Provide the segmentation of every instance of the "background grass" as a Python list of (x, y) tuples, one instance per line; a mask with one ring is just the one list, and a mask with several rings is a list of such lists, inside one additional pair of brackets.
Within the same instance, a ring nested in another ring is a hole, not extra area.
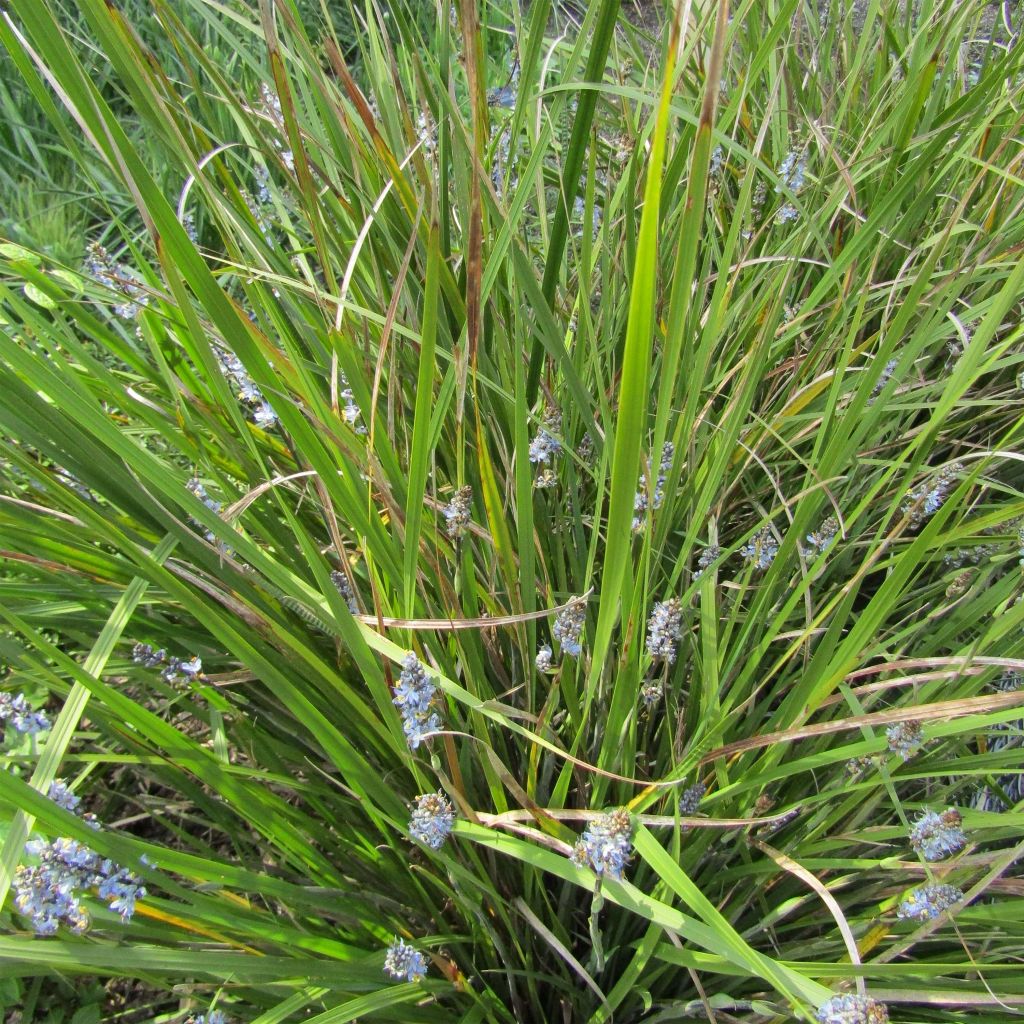
[[(91, 978), (139, 981), (137, 1019), (172, 1019), (215, 1006), (239, 1021), (620, 1021), (808, 1019), (833, 992), (867, 990), (898, 1021), (1004, 1020), (1020, 1011), (1020, 678), (1024, 668), (1022, 416), (1022, 68), (1013, 25), (972, 4), (683, 4), (653, 36), (605, 0), (576, 16), (549, 5), (313, 5), (42, 0), (4, 14), (2, 252), (0, 578), (4, 688), (44, 705), (56, 728), (33, 740), (8, 731), (0, 796), (7, 823), (0, 878), (6, 894), (29, 834), (75, 837), (140, 873), (149, 891), (126, 926), (97, 899), (88, 935), (37, 938), (7, 900), (0, 960), (7, 991), (41, 1021), (75, 987), (82, 1012), (97, 1004)], [(623, 805), (634, 814), (634, 857), (619, 883), (567, 859), (591, 814)], [(411, 751), (391, 697), (409, 650), (437, 681), (442, 732)], [(907, 841), (921, 811), (960, 808), (970, 843), (954, 859), (926, 864)], [(454, 836), (436, 853), (409, 841), (410, 805), (440, 787), (458, 812)], [(905, 892), (927, 881), (959, 885), (968, 905), (924, 925), (895, 917)], [(645, 634), (656, 601), (680, 601), (678, 652), (670, 663), (650, 657)], [(202, 660), (202, 674), (170, 681), (131, 660), (136, 641)], [(397, 934), (428, 955), (429, 973), (418, 985), (385, 978), (384, 950)], [(587, 594), (582, 655), (572, 658), (552, 639), (556, 608)], [(44, 796), (59, 774), (106, 827), (97, 831)], [(888, 749), (887, 725), (921, 720), (927, 744), (906, 761)], [(547, 488), (527, 453), (545, 423), (560, 444)], [(453, 539), (442, 511), (460, 487), (471, 487), (471, 525)], [(82, 261), (98, 240), (121, 266), (109, 288)], [(147, 301), (127, 321), (115, 313), (127, 285)], [(807, 537), (833, 516), (837, 536), (823, 551)], [(243, 375), (273, 412), (238, 395)], [(542, 644), (554, 646), (551, 671), (534, 665)], [(352, 608), (330, 574), (347, 576)]]

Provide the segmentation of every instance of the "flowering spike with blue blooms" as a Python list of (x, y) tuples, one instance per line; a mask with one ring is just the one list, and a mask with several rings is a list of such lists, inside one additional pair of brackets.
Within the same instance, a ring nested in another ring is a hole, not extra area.
[(720, 557), (721, 549), (717, 544), (713, 544), (703, 549), (697, 561), (697, 568), (693, 575), (694, 580), (700, 578), (707, 569)]
[(528, 457), (531, 463), (548, 463), (562, 448), (562, 444), (559, 438), (561, 431), (561, 415), (554, 409), (548, 408), (542, 419), (542, 423), (529, 447)]
[(659, 471), (654, 483), (653, 493), (648, 496), (648, 486), (645, 473), (641, 473), (638, 489), (634, 501), (634, 517), (632, 523), (632, 528), (634, 532), (640, 531), (645, 523), (647, 510), (656, 510), (660, 508), (664, 499), (664, 489), (671, 467), (674, 454), (674, 444), (670, 441), (666, 441), (663, 446), (659, 466)]
[(899, 753), (904, 761), (909, 760), (913, 755), (924, 743), (923, 728), (919, 721), (907, 721), (905, 722), (895, 723), (887, 728), (886, 733), (889, 749), (895, 753)]
[(51, 725), (49, 720), (45, 714), (32, 709), (23, 693), (12, 695), (6, 692), (0, 692), (0, 722), (9, 721), (16, 732), (29, 735), (33, 735), (50, 729)]
[(541, 645), (535, 658), (535, 667), (540, 672), (547, 672), (551, 669), (553, 660), (553, 651), (549, 643)]
[(957, 887), (947, 884), (939, 884), (920, 887), (912, 891), (900, 904), (897, 910), (897, 916), (902, 919), (926, 920), (938, 918), (941, 913), (964, 898), (964, 893)]
[(556, 618), (552, 628), (552, 634), (559, 643), (563, 654), (575, 657), (579, 657), (582, 651), (580, 639), (585, 620), (585, 601), (581, 599), (576, 599), (562, 610)]
[[(801, 190), (805, 182), (807, 160), (806, 151), (798, 152), (791, 150), (784, 157), (778, 168), (780, 183), (775, 186), (775, 192), (782, 195), (787, 188), (789, 192), (797, 193)], [(798, 212), (792, 202), (787, 201), (779, 210), (776, 215), (777, 222), (783, 223), (794, 220), (798, 217)]]
[(62, 924), (75, 934), (81, 934), (89, 927), (89, 916), (81, 902), (82, 894), (97, 888), (100, 897), (127, 922), (134, 913), (136, 902), (147, 893), (137, 876), (110, 860), (102, 858), (85, 844), (71, 838), (59, 838), (52, 841), (31, 840), (25, 847), (26, 852), (40, 860), (39, 865), (18, 867), (14, 881), (14, 906), (19, 913), (28, 918), (37, 934), (53, 935)]
[(606, 875), (615, 880), (621, 880), (623, 870), (630, 860), (632, 843), (632, 823), (628, 810), (621, 808), (607, 814), (602, 814), (591, 822), (581, 838), (575, 845), (570, 858), (579, 867), (589, 867), (599, 876)]
[(216, 1010), (212, 1010), (204, 1014), (191, 1015), (185, 1020), (185, 1024), (227, 1024), (227, 1017), (222, 1011)]
[(885, 1004), (866, 996), (847, 994), (832, 997), (819, 1007), (814, 1018), (821, 1024), (888, 1024), (889, 1018), (888, 1010)]
[(664, 692), (664, 688), (661, 680), (649, 680), (642, 685), (640, 691), (640, 696), (645, 708), (649, 710), (663, 698)]
[(872, 405), (885, 387), (898, 365), (898, 360), (893, 358), (886, 363), (880, 375), (873, 388), (867, 404)]
[(835, 516), (828, 516), (817, 530), (807, 534), (806, 541), (808, 545), (820, 552), (824, 552), (832, 545), (838, 532), (839, 525)]
[(151, 645), (140, 642), (133, 645), (132, 656), (133, 662), (140, 664), (147, 668), (154, 668), (161, 664), (166, 658), (166, 651), (163, 649), (155, 650)]
[(472, 488), (467, 485), (456, 490), (449, 503), (443, 510), (443, 514), (446, 521), (446, 529), (450, 538), (457, 539), (461, 537), (471, 520), (471, 510)]
[(777, 540), (769, 527), (765, 527), (752, 537), (745, 546), (740, 549), (740, 553), (746, 560), (757, 568), (763, 570), (770, 566), (778, 553), (779, 545)]
[(424, 977), (427, 972), (427, 965), (424, 955), (413, 946), (405, 943), (402, 939), (396, 937), (395, 941), (388, 947), (385, 958), (384, 971), (392, 977), (412, 982), (417, 981)]
[(55, 780), (50, 783), (47, 795), (49, 799), (63, 809), (72, 813), (77, 813), (82, 799), (72, 792), (63, 780)]
[(409, 824), (409, 831), (412, 838), (435, 850), (440, 849), (451, 832), (454, 821), (454, 809), (441, 790), (437, 792), (419, 796)]
[(352, 427), (356, 434), (363, 435), (367, 434), (367, 428), (359, 422), (361, 415), (361, 410), (355, 399), (354, 393), (346, 376), (343, 372), (340, 378), (341, 388), (339, 395), (346, 405), (342, 411), (342, 417), (345, 423)]
[(966, 844), (966, 836), (962, 828), (962, 817), (956, 809), (950, 808), (939, 814), (932, 811), (926, 811), (913, 826), (910, 833), (910, 843), (927, 861), (936, 861), (961, 850)]
[(120, 319), (131, 320), (136, 319), (144, 306), (148, 305), (149, 299), (142, 282), (132, 269), (123, 263), (117, 263), (100, 243), (94, 242), (88, 246), (85, 268), (98, 284), (120, 294), (124, 299), (114, 304), (114, 312)]
[(651, 657), (671, 663), (675, 661), (677, 645), (681, 634), (681, 620), (682, 616), (680, 600), (672, 597), (669, 601), (656, 602), (648, 623), (647, 650)]
[(909, 493), (902, 506), (903, 514), (909, 516), (911, 526), (918, 526), (927, 518), (933, 515), (944, 503), (949, 492), (954, 488), (957, 475), (963, 471), (963, 466), (955, 461), (941, 470), (933, 482), (927, 482), (914, 489)]
[(393, 702), (402, 716), (405, 735), (410, 748), (416, 749), (428, 734), (440, 730), (440, 718), (430, 709), (438, 689), (426, 675), (422, 665), (414, 654), (410, 652), (403, 661), (403, 669), (393, 692)]

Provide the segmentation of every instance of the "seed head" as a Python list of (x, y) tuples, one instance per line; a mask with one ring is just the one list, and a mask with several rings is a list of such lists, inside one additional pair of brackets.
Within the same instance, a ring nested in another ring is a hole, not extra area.
[(975, 570), (970, 568), (963, 570), (950, 582), (945, 591), (945, 597), (952, 599), (962, 596), (970, 587), (973, 581), (975, 574)]
[(996, 688), (1005, 692), (1012, 692), (1021, 689), (1024, 685), (1024, 672), (1019, 671), (1012, 669), (1006, 669), (1001, 676), (995, 683)]
[(888, 361), (883, 368), (881, 373), (873, 388), (867, 404), (869, 405), (873, 404), (891, 377), (898, 364), (898, 360), (894, 358)]
[(856, 777), (874, 766), (874, 759), (870, 756), (863, 756), (851, 759), (846, 762), (845, 769), (847, 773), (850, 777)]
[(98, 284), (119, 294), (123, 298), (113, 306), (115, 315), (122, 319), (135, 320), (144, 306), (148, 305), (149, 299), (140, 279), (131, 268), (122, 263), (117, 263), (100, 243), (94, 242), (88, 246), (85, 267), (88, 272)]
[(359, 610), (358, 604), (348, 576), (344, 571), (338, 570), (331, 570), (330, 577), (332, 582), (345, 602), (350, 612), (354, 614), (358, 614)]
[(706, 787), (702, 782), (698, 782), (685, 790), (680, 797), (679, 813), (684, 816), (692, 816), (696, 811), (706, 792)]
[(132, 661), (147, 668), (152, 668), (162, 663), (166, 657), (166, 651), (162, 649), (155, 651), (150, 645), (139, 642), (135, 644), (132, 651)]
[(539, 490), (544, 489), (551, 489), (557, 487), (558, 483), (558, 479), (557, 475), (553, 469), (549, 467), (544, 467), (537, 475), (534, 481), (534, 488)]

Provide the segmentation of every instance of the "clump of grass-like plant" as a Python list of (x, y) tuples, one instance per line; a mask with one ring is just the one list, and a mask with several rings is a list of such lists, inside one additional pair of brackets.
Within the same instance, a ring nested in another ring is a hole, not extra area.
[(194, 1020), (608, 1021), (709, 1020), (995, 1020), (1024, 999), (1015, 953), (1024, 936), (1014, 865), (1020, 853), (1020, 678), (1024, 669), (1022, 407), (1022, 60), (1008, 26), (959, 3), (679, 4), (653, 38), (604, 0), (573, 16), (544, 0), (520, 5), (355, 6), (357, 53), (291, 1), (152, 3), (124, 14), (102, 0), (40, 0), (0, 14), (10, 95), (29, 96), (90, 212), (87, 257), (71, 265), (24, 233), (0, 246), (0, 609), (6, 739), (0, 799), (10, 822), (0, 857), (1, 957), (18, 975), (138, 978)]

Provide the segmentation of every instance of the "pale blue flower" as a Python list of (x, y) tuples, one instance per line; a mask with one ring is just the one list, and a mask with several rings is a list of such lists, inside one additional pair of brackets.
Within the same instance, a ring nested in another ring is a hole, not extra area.
[(674, 444), (670, 441), (666, 441), (663, 446), (659, 466), (659, 471), (654, 483), (653, 493), (648, 495), (647, 475), (642, 472), (634, 502), (634, 517), (632, 523), (634, 533), (642, 529), (648, 509), (656, 510), (660, 508), (664, 499), (664, 488), (670, 471), (674, 453)]
[(405, 943), (402, 939), (396, 937), (395, 941), (387, 949), (384, 966), (385, 972), (395, 979), (404, 979), (411, 982), (420, 980), (427, 974), (427, 964), (424, 955), (414, 947)]
[(777, 171), (781, 183), (775, 187), (775, 191), (781, 194), (784, 186), (793, 192), (797, 192), (804, 186), (807, 162), (806, 152), (798, 152), (790, 150), (784, 157)]
[(927, 810), (914, 825), (910, 833), (910, 843), (927, 861), (935, 861), (957, 852), (965, 846), (967, 839), (962, 827), (962, 817), (956, 809), (950, 808), (939, 814)]
[(51, 728), (50, 722), (45, 713), (33, 710), (23, 693), (12, 694), (5, 692), (0, 692), (0, 722), (9, 722), (16, 732), (28, 735), (33, 735)]
[(779, 551), (779, 543), (769, 527), (765, 527), (752, 537), (740, 550), (741, 555), (758, 569), (766, 569), (771, 565)]
[(561, 415), (555, 410), (550, 408), (545, 411), (541, 426), (529, 447), (528, 457), (531, 463), (545, 463), (551, 460), (562, 448), (562, 444), (559, 438), (561, 431)]
[(53, 780), (48, 789), (48, 798), (63, 809), (72, 813), (77, 813), (82, 799), (72, 792), (63, 780)]
[(694, 580), (699, 579), (710, 566), (720, 557), (721, 549), (717, 544), (713, 544), (703, 549), (697, 561), (697, 568), (693, 575)]
[(909, 493), (902, 506), (903, 513), (909, 516), (911, 525), (918, 526), (925, 519), (935, 514), (945, 501), (948, 494), (955, 486), (957, 474), (963, 471), (962, 465), (955, 462), (942, 469), (933, 483), (925, 483), (914, 489)]
[(681, 605), (677, 597), (670, 600), (656, 603), (648, 622), (647, 649), (650, 656), (658, 660), (664, 660), (671, 664), (675, 660), (677, 644), (681, 634), (681, 624), (682, 614)]
[(821, 1024), (888, 1024), (889, 1017), (886, 1005), (866, 996), (846, 994), (831, 997), (816, 1012), (816, 1020)]
[(579, 657), (582, 651), (580, 639), (585, 621), (585, 601), (581, 599), (576, 599), (558, 614), (552, 628), (552, 634), (559, 643), (563, 654), (575, 657)]
[(191, 1015), (186, 1019), (185, 1024), (227, 1024), (227, 1017), (222, 1011), (216, 1010), (212, 1010), (204, 1014)]
[(463, 535), (471, 520), (471, 510), (472, 490), (471, 486), (463, 486), (455, 491), (449, 503), (443, 510), (443, 515), (446, 520), (446, 531), (451, 539), (457, 539)]
[(830, 515), (824, 520), (819, 528), (806, 536), (806, 543), (820, 552), (826, 551), (833, 543), (838, 533), (839, 525), (836, 517)]
[(137, 876), (110, 860), (102, 858), (87, 846), (76, 840), (64, 837), (50, 841), (34, 840), (26, 843), (25, 851), (40, 860), (39, 865), (18, 867), (14, 882), (14, 906), (19, 913), (28, 917), (37, 934), (52, 935), (63, 924), (76, 934), (85, 931), (89, 924), (89, 917), (81, 902), (82, 895), (96, 889), (100, 898), (107, 901), (112, 909), (119, 913), (123, 922), (127, 922), (134, 913), (136, 901), (147, 894)]
[(920, 887), (912, 891), (900, 904), (897, 910), (897, 916), (902, 919), (935, 919), (944, 911), (964, 898), (964, 893), (957, 887), (946, 884), (939, 884)]
[(598, 875), (620, 880), (624, 869), (630, 860), (632, 843), (632, 824), (628, 810), (619, 809), (608, 814), (603, 814), (591, 822), (580, 840), (576, 843), (570, 858), (579, 867), (589, 867)]
[(426, 675), (421, 664), (414, 654), (409, 653), (403, 662), (403, 670), (394, 688), (392, 700), (402, 716), (404, 732), (410, 747), (415, 750), (428, 735), (440, 729), (440, 720), (437, 714), (430, 709), (438, 689)]
[(419, 796), (409, 824), (409, 831), (412, 838), (435, 850), (439, 850), (452, 831), (454, 820), (454, 809), (441, 790), (437, 792)]
[(888, 746), (891, 751), (900, 755), (904, 761), (909, 760), (918, 749), (924, 744), (923, 729), (921, 723), (916, 720), (891, 724), (886, 731)]

